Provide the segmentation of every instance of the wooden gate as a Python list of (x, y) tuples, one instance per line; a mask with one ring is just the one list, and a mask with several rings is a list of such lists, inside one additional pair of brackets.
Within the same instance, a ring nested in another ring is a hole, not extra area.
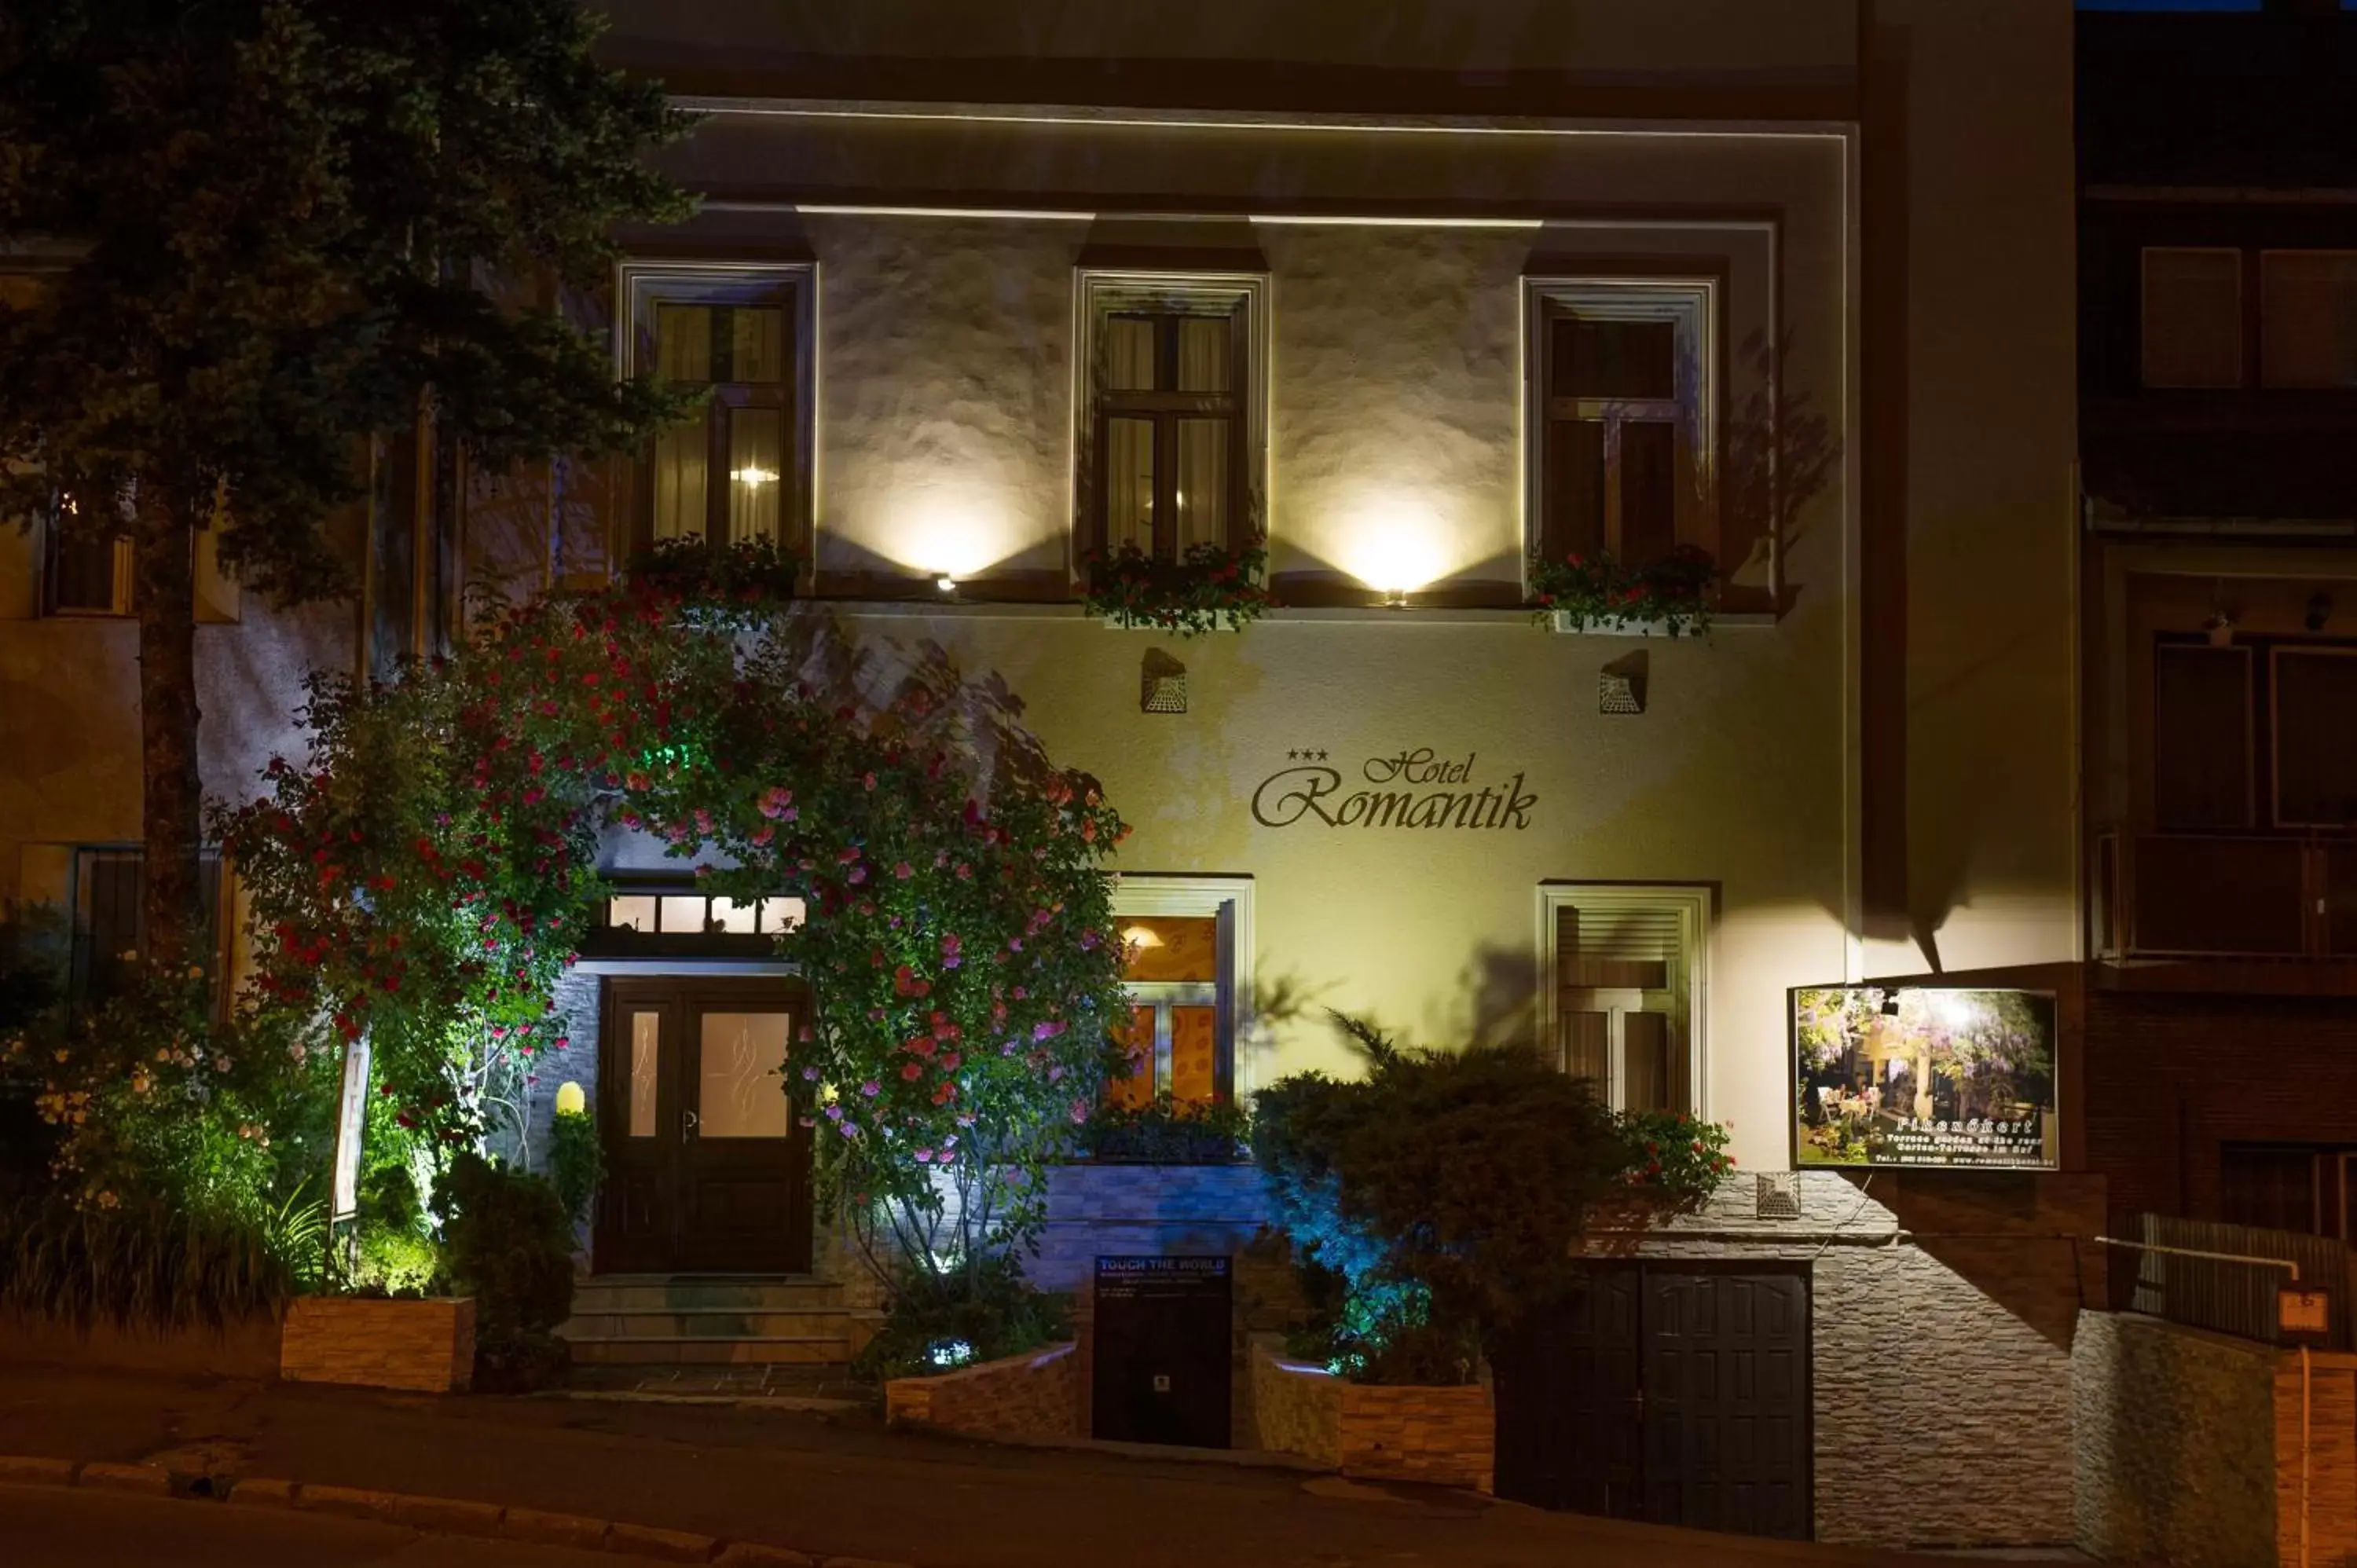
[(1498, 1495), (1553, 1509), (1756, 1535), (1804, 1539), (1811, 1533), (1811, 1468), (1809, 1295), (1806, 1273), (1666, 1262), (1587, 1269), (1561, 1300), (1533, 1310), (1495, 1356)]

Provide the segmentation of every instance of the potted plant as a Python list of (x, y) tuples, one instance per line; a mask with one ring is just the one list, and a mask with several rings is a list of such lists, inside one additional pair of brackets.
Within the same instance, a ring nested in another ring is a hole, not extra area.
[(1534, 619), (1562, 631), (1631, 635), (1700, 636), (1710, 626), (1709, 594), (1719, 575), (1713, 556), (1696, 547), (1682, 544), (1663, 559), (1640, 565), (1623, 564), (1608, 553), (1587, 555), (1574, 551), (1559, 562), (1534, 558), (1530, 571), (1530, 587), (1536, 606)]
[(1187, 638), (1222, 629), (1240, 629), (1270, 608), (1271, 597), (1260, 580), (1266, 564), (1264, 544), (1257, 537), (1239, 549), (1206, 542), (1191, 545), (1176, 559), (1166, 559), (1127, 545), (1107, 556), (1091, 553), (1085, 604), (1090, 613), (1120, 628), (1156, 629)]

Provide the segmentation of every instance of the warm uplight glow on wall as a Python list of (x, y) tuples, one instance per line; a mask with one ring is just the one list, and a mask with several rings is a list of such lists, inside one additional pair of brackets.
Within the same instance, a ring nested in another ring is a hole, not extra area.
[(1386, 499), (1370, 505), (1359, 512), (1345, 544), (1341, 566), (1359, 580), (1385, 595), (1403, 596), (1431, 584), (1452, 570), (1448, 523), (1439, 512), (1407, 500)]
[(979, 575), (1022, 549), (1027, 541), (1018, 520), (1010, 514), (1000, 495), (987, 487), (940, 484), (911, 490), (888, 510), (888, 533), (884, 544), (888, 553), (901, 564), (932, 578), (944, 593), (952, 592), (956, 583)]

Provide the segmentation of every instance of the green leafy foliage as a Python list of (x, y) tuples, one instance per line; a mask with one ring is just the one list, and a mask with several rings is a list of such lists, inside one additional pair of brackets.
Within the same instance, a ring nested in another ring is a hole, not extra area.
[(883, 1325), (855, 1363), (855, 1371), (869, 1381), (923, 1375), (1035, 1349), (1071, 1337), (1070, 1302), (1064, 1297), (1034, 1291), (1025, 1281), (1016, 1258), (1000, 1252), (969, 1271), (946, 1275), (920, 1270), (900, 1273), (891, 1283)]
[(594, 1116), (586, 1112), (569, 1112), (559, 1111), (553, 1118), (547, 1165), (549, 1175), (570, 1217), (577, 1223), (586, 1221), (605, 1172), (603, 1147)]
[(0, 1202), (0, 1311), (87, 1325), (99, 1320), (151, 1330), (220, 1324), (278, 1310), (294, 1288), (293, 1273), (261, 1227), (242, 1219), (194, 1213), (160, 1197), (132, 1204), (78, 1204), (68, 1195), (56, 1193)]
[(444, 1255), (454, 1289), (476, 1299), (478, 1337), (493, 1339), (545, 1334), (569, 1316), (574, 1287), (572, 1228), (554, 1187), (541, 1176), (492, 1163), (470, 1152), (457, 1155), (437, 1187), (434, 1205), (443, 1218)]
[(1180, 1102), (1165, 1091), (1142, 1107), (1099, 1104), (1079, 1130), (1074, 1143), (1081, 1156), (1100, 1162), (1168, 1165), (1228, 1164), (1241, 1157), (1252, 1127), (1250, 1114), (1232, 1102)]
[(1261, 1092), (1254, 1106), (1254, 1154), (1268, 1180), (1274, 1222), (1291, 1238), (1298, 1259), (1334, 1276), (1321, 1292), (1328, 1359), (1352, 1375), (1394, 1381), (1472, 1364), (1479, 1333), (1512, 1323), (1523, 1305), (1558, 1291), (1593, 1213), (1609, 1206), (1665, 1211), (1699, 1202), (1725, 1174), (1724, 1131), (1678, 1118), (1620, 1117), (1598, 1101), (1587, 1083), (1555, 1071), (1522, 1047), (1479, 1047), (1451, 1052), (1404, 1048), (1363, 1021), (1337, 1017), (1368, 1061), (1364, 1078), (1342, 1081), (1312, 1072), (1286, 1078)]
[(1701, 635), (1710, 625), (1709, 594), (1719, 575), (1712, 556), (1695, 546), (1682, 544), (1662, 560), (1632, 565), (1620, 564), (1609, 553), (1570, 553), (1560, 563), (1534, 557), (1529, 570), (1530, 589), (1539, 608), (1534, 618), (1543, 623), (1561, 615), (1575, 629), (1660, 624), (1667, 636)]
[(726, 607), (741, 605), (759, 608), (794, 597), (802, 566), (801, 558), (766, 539), (721, 543), (708, 542), (699, 533), (660, 540), (631, 564), (631, 577), (660, 592), (713, 607), (716, 613), (726, 614)]
[(596, 286), (610, 277), (617, 224), (677, 220), (691, 205), (646, 155), (689, 127), (654, 82), (629, 78), (594, 58), (601, 19), (575, 0), (425, 0), (389, 8), (371, 0), (4, 0), (0, 17), (0, 232), (38, 238), (38, 279), (0, 295), (0, 517), (131, 541), (141, 642), (147, 873), (145, 957), (167, 967), (184, 961), (196, 920), (199, 800), (193, 540), (210, 529), (221, 563), (248, 588), (287, 602), (346, 591), (352, 564), (327, 527), (333, 512), (364, 494), (371, 442), (413, 433), (423, 414), (478, 463), (632, 446), (686, 408), (688, 398), (647, 381), (617, 383), (605, 340), (563, 315), (550, 283)]
[[(802, 897), (810, 918), (780, 944), (813, 987), (815, 1005), (791, 1046), (789, 1082), (825, 1178), (865, 1240), (916, 1270), (968, 1272), (1039, 1224), (1042, 1170), (1094, 1101), (1109, 1021), (1125, 1016), (1105, 858), (1126, 830), (1088, 775), (1054, 766), (1001, 695), (922, 660), (880, 690), (861, 667), (867, 653), (821, 638), (780, 598), (690, 595), (660, 576), (595, 594), (550, 596), (489, 613), (470, 646), (381, 686), (319, 679), (307, 714), (314, 742), (306, 762), (271, 761), (263, 798), (219, 821), (253, 911), (253, 1015), (325, 1054), (367, 1033), (389, 1138), (441, 1162), (514, 1121), (522, 1090), (544, 1057), (572, 1048), (553, 1023), (553, 993), (606, 888), (596, 869), (599, 835), (618, 829), (655, 836), (716, 896)], [(814, 668), (862, 671), (827, 685)]]
[(1239, 630), (1265, 613), (1273, 602), (1261, 580), (1265, 567), (1265, 549), (1256, 541), (1238, 550), (1206, 542), (1191, 545), (1176, 560), (1163, 559), (1129, 545), (1109, 555), (1091, 555), (1085, 604), (1090, 612), (1122, 627), (1160, 629), (1186, 638), (1222, 629)]

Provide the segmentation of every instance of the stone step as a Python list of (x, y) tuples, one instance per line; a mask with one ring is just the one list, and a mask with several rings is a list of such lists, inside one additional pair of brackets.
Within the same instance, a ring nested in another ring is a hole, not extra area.
[(572, 1340), (647, 1337), (683, 1338), (843, 1337), (852, 1315), (842, 1305), (799, 1306), (780, 1310), (732, 1306), (668, 1307), (653, 1310), (583, 1310), (577, 1299), (574, 1315), (555, 1330), (558, 1337)]
[(651, 1336), (571, 1340), (571, 1357), (576, 1364), (660, 1366), (689, 1364), (840, 1364), (851, 1359), (848, 1344), (844, 1336), (820, 1336), (720, 1338)]
[(760, 1311), (791, 1311), (835, 1308), (842, 1301), (843, 1288), (839, 1283), (804, 1276), (595, 1276), (576, 1285), (574, 1308), (576, 1315), (713, 1308)]

